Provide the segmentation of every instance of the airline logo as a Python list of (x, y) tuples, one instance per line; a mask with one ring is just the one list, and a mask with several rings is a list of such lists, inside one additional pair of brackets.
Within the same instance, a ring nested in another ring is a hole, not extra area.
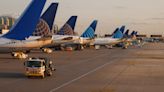
[(94, 38), (94, 31), (92, 27), (89, 27), (86, 32), (83, 33), (81, 37), (88, 38)]
[(57, 34), (62, 35), (74, 35), (74, 32), (70, 25), (66, 24), (65, 24)]
[(33, 36), (46, 36), (50, 34), (50, 29), (47, 23), (42, 19), (40, 19), (39, 23), (38, 23), (36, 28), (34, 32), (33, 31)]

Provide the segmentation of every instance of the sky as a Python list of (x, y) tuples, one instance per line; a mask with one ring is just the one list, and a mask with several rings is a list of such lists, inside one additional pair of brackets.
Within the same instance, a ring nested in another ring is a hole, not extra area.
[[(78, 18), (75, 30), (79, 35), (82, 34), (94, 19), (98, 20), (98, 24), (96, 32), (98, 35), (109, 34), (113, 32), (116, 28), (126, 24), (126, 28), (131, 30), (132, 31), (134, 30), (139, 32), (141, 34), (163, 34), (164, 32), (164, 0), (47, 0), (47, 2), (44, 10), (53, 2), (58, 2), (59, 4), (58, 10), (57, 13), (55, 20), (55, 24), (56, 24), (60, 27), (68, 20), (70, 16), (75, 15), (79, 16), (78, 17)], [(14, 17), (18, 17), (23, 11), (31, 1), (32, 0), (1, 0), (0, 7), (0, 15), (9, 15)]]

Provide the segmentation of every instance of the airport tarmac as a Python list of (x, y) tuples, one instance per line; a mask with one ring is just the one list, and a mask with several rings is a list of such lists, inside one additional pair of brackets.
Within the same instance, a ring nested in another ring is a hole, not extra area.
[(53, 76), (44, 78), (45, 79), (33, 78), (29, 79), (24, 76), (24, 69), (23, 64), (24, 60), (20, 60), (14, 59), (8, 54), (0, 54), (0, 91), (3, 92), (164, 92), (164, 86), (163, 88), (164, 82), (164, 43), (146, 43), (142, 48), (136, 47), (131, 47), (127, 49), (116, 48), (112, 49), (104, 49), (97, 50), (91, 49), (87, 49), (83, 51), (57, 51), (51, 54), (43, 53), (39, 51), (34, 51), (28, 55), (31, 57), (49, 57), (55, 63), (57, 71), (55, 71)]

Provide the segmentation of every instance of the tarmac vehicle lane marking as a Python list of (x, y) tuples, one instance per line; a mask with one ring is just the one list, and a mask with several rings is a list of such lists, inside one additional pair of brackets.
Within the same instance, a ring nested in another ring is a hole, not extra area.
[(99, 70), (112, 63), (116, 60), (118, 60), (116, 59), (114, 60), (113, 60), (102, 65), (84, 74), (76, 78), (61, 85), (49, 91), (50, 92), (54, 92), (64, 87), (69, 85), (74, 82), (81, 79), (82, 78), (86, 77), (86, 76)]

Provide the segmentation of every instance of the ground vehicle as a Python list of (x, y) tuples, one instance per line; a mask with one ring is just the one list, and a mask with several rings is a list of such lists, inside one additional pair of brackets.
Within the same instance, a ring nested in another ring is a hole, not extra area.
[(54, 71), (55, 70), (53, 66), (52, 61), (48, 60), (50, 59), (44, 58), (30, 58), (29, 60), (24, 63), (25, 67), (25, 75), (28, 77), (36, 77), (34, 76), (39, 77), (45, 78), (43, 77), (47, 76), (51, 76), (52, 75), (52, 71)]

